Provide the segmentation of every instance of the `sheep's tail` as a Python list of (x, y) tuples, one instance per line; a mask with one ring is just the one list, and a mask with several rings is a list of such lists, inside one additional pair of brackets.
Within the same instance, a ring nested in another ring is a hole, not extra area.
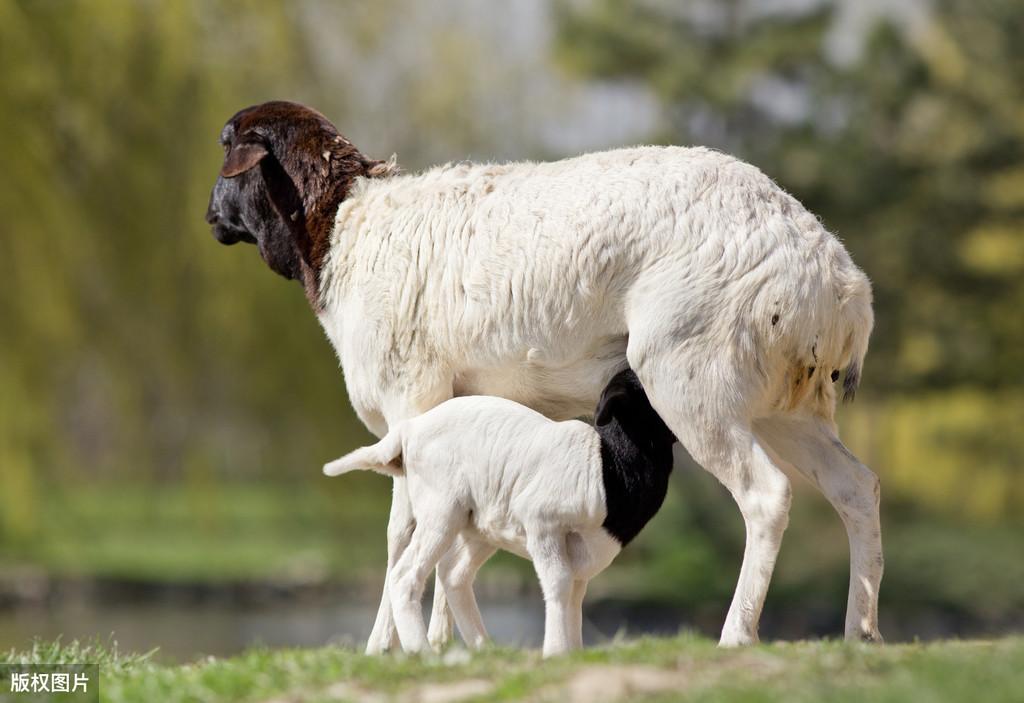
[(860, 382), (863, 366), (874, 321), (872, 306), (872, 297), (870, 281), (858, 270), (846, 283), (841, 299), (840, 312), (840, 323), (845, 340), (845, 355), (848, 360), (843, 381), (843, 402), (853, 401)]
[(399, 477), (404, 475), (402, 460), (402, 438), (401, 425), (398, 425), (383, 438), (375, 444), (357, 449), (342, 457), (327, 464), (323, 468), (323, 473), (328, 476), (336, 476), (356, 470), (369, 470), (389, 476)]

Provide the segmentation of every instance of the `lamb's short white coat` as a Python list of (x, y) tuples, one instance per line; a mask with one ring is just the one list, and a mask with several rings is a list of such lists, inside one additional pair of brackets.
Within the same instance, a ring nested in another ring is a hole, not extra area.
[[(642, 147), (591, 154), (558, 162), (444, 166), (419, 174), (360, 180), (338, 210), (331, 246), (322, 272), (320, 321), (340, 357), (351, 401), (359, 417), (377, 435), (455, 395), (493, 395), (512, 399), (557, 420), (588, 414), (608, 379), (628, 363), (636, 371), (653, 405), (693, 458), (731, 490), (747, 524), (747, 543), (736, 592), (722, 631), (722, 645), (757, 642), (757, 624), (789, 511), (789, 474), (805, 475), (836, 506), (846, 526), (851, 544), (851, 575), (846, 627), (847, 638), (877, 639), (877, 596), (882, 570), (877, 478), (840, 443), (833, 419), (835, 393), (829, 374), (844, 368), (853, 390), (873, 324), (870, 284), (843, 247), (814, 216), (755, 167), (723, 154), (702, 148)], [(402, 500), (394, 500), (389, 529), (389, 569), (409, 541), (411, 517)], [(395, 635), (385, 592), (368, 651), (389, 647)], [(431, 640), (446, 637), (444, 611), (436, 599)], [(404, 493), (403, 479), (395, 480), (396, 495)]]
[[(416, 653), (428, 647), (420, 602), (426, 579), (436, 566), (464, 641), (479, 648), (488, 638), (472, 590), (476, 570), (499, 548), (532, 560), (545, 596), (544, 656), (563, 653), (582, 645), (582, 602), (589, 581), (608, 566), (622, 547), (602, 526), (607, 515), (599, 435), (593, 427), (576, 420), (555, 422), (517, 403), (497, 397), (473, 396), (451, 399), (417, 417), (399, 423), (377, 444), (356, 450), (324, 466), (324, 473), (332, 476), (367, 468), (392, 476), (404, 476), (415, 527), (410, 542), (389, 574), (388, 591), (402, 649)], [(441, 558), (457, 540), (460, 547), (450, 559)]]

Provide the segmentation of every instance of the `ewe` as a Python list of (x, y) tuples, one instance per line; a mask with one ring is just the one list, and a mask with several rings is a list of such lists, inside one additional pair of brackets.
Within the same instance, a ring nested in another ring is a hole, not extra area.
[[(721, 645), (756, 643), (758, 622), (788, 518), (791, 474), (803, 476), (832, 503), (844, 521), (852, 553), (845, 637), (878, 641), (877, 609), (882, 560), (878, 478), (841, 443), (834, 420), (835, 377), (845, 369), (844, 392), (852, 396), (859, 379), (873, 321), (870, 284), (840, 243), (811, 213), (756, 168), (727, 155), (701, 148), (647, 147), (613, 150), (549, 163), (457, 164), (405, 176), (359, 152), (323, 115), (302, 105), (274, 101), (242, 110), (228, 121), (220, 137), (226, 155), (206, 215), (220, 243), (253, 242), (272, 270), (300, 282), (341, 362), (351, 403), (362, 421), (377, 436), (455, 396), (486, 395), (509, 398), (558, 421), (588, 413), (611, 376), (627, 366), (635, 370), (654, 408), (697, 463), (717, 477), (735, 498), (746, 524), (747, 540), (735, 594), (722, 630)], [(397, 477), (388, 531), (389, 571), (413, 531), (403, 477)], [(394, 625), (386, 591), (366, 650), (380, 652), (393, 644)], [(444, 641), (450, 629), (442, 589), (436, 589), (431, 641)]]

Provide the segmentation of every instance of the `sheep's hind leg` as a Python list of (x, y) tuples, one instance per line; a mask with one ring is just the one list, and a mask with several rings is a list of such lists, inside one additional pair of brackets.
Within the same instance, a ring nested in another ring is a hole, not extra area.
[[(374, 654), (389, 649), (394, 645), (397, 635), (393, 605), (389, 591), (393, 578), (392, 572), (408, 545), (415, 526), (405, 477), (395, 478), (391, 516), (388, 529), (388, 569), (380, 608), (367, 647), (367, 653)], [(452, 393), (451, 378), (442, 375), (430, 381), (423, 379), (417, 384), (421, 392), (417, 394), (415, 402), (410, 402), (408, 398), (398, 398), (396, 402), (386, 402), (382, 404), (390, 409), (385, 411), (386, 426), (393, 429), (400, 421), (420, 414), (451, 397)], [(370, 427), (380, 437), (382, 426)]]
[(656, 410), (696, 462), (716, 477), (731, 493), (745, 521), (746, 539), (743, 560), (736, 588), (721, 635), (720, 646), (752, 645), (758, 641), (758, 624), (788, 518), (791, 496), (789, 479), (772, 461), (752, 431), (748, 418), (751, 406), (758, 399), (750, 397), (759, 387), (754, 371), (744, 369), (732, 355), (723, 355), (713, 339), (688, 338), (674, 343), (672, 330), (631, 330), (627, 356)]
[(858, 460), (840, 441), (832, 422), (820, 417), (788, 415), (755, 421), (755, 431), (779, 458), (783, 465), (790, 465), (819, 489), (839, 514), (847, 531), (850, 548), (850, 579), (845, 630), (846, 640), (882, 642), (878, 627), (878, 594), (884, 566), (879, 511), (880, 491), (878, 477)]
[(389, 593), (397, 631), (403, 650), (407, 652), (421, 652), (429, 647), (421, 602), (426, 580), (452, 542), (461, 526), (446, 516), (423, 516), (423, 520), (419, 522), (413, 532), (409, 545), (396, 564), (390, 575), (387, 587)]
[(489, 638), (482, 619), (473, 589), (474, 580), (479, 569), (497, 550), (485, 541), (468, 536), (464, 531), (442, 558), (437, 567), (437, 574), (448, 599), (462, 638), (468, 647), (478, 649), (484, 645)]
[(388, 651), (397, 643), (397, 632), (387, 585), (394, 567), (406, 549), (413, 533), (414, 523), (408, 496), (406, 477), (396, 477), (393, 481), (393, 491), (391, 508), (387, 530), (387, 546), (388, 554), (385, 581), (377, 616), (366, 646), (366, 655), (376, 655)]

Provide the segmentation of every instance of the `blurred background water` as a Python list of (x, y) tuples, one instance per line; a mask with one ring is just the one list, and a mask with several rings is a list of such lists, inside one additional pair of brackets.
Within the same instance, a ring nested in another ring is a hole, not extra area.
[[(389, 483), (372, 476), (323, 480), (319, 465), (369, 439), (350, 410), (338, 364), (298, 288), (270, 273), (252, 248), (218, 246), (201, 218), (222, 155), (216, 141), (223, 122), (241, 106), (283, 97), (323, 110), (363, 152), (381, 159), (395, 152), (405, 170), (456, 160), (548, 159), (635, 143), (705, 144), (752, 161), (822, 217), (875, 283), (877, 324), (860, 396), (839, 412), (844, 441), (882, 477), (887, 567), (882, 593), (883, 634), (902, 639), (1020, 630), (1024, 605), (1024, 432), (1024, 2), (1017, 0), (860, 1), (856, 0), (521, 0), (514, 2), (379, 0), (373, 3), (268, 0), (159, 2), (0, 0), (0, 535), (0, 648), (23, 647), (30, 636), (116, 635), (130, 649), (161, 645), (172, 659), (233, 652), (249, 644), (311, 644), (366, 635), (382, 576)], [(739, 567), (743, 533), (737, 510), (715, 481), (692, 467), (675, 475), (666, 508), (593, 589), (590, 638), (684, 626), (713, 634), (723, 619)], [(800, 488), (766, 609), (766, 636), (840, 635), (847, 580), (847, 544), (840, 522), (818, 496)], [(540, 613), (527, 566), (508, 558), (487, 569), (491, 626), (504, 641), (533, 641)]]

